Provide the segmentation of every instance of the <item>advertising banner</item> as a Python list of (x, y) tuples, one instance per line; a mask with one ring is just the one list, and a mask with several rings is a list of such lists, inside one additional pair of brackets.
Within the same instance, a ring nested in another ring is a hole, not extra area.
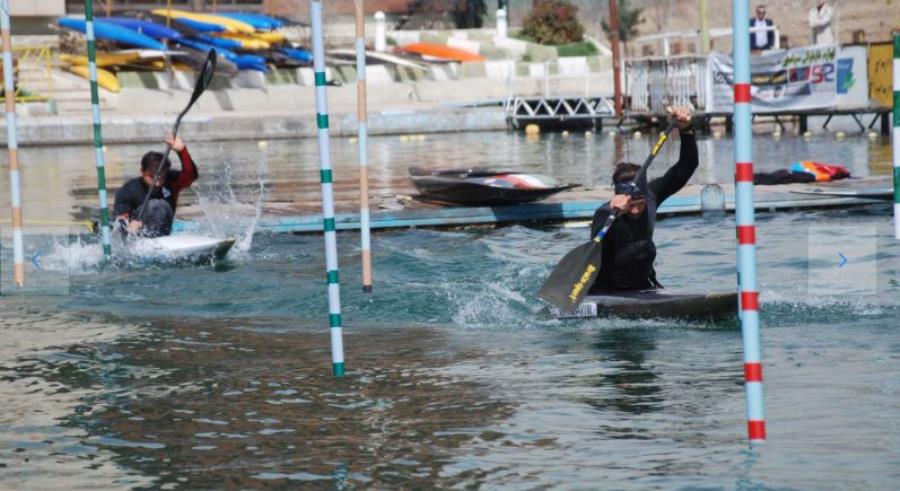
[[(790, 110), (801, 110), (834, 107), (837, 101), (839, 70), (838, 64), (839, 46), (824, 45), (799, 48), (751, 57), (751, 90), (753, 113), (763, 113)], [(731, 112), (733, 108), (733, 59), (728, 55), (712, 52), (709, 59), (712, 87), (712, 112)]]

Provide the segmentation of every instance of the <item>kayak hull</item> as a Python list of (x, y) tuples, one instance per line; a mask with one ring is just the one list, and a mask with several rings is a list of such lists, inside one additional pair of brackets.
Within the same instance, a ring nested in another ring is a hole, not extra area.
[[(697, 320), (724, 320), (735, 317), (738, 309), (738, 298), (736, 292), (691, 293), (663, 290), (645, 290), (641, 291), (611, 292), (598, 295), (588, 295), (574, 314), (565, 318), (617, 317), (630, 318), (647, 318)], [(559, 316), (558, 311), (553, 311), (555, 315)]]
[(200, 263), (223, 259), (231, 249), (235, 242), (233, 238), (224, 239), (192, 234), (179, 234), (164, 237), (141, 239), (129, 244), (128, 255), (141, 262), (166, 264), (167, 263)]
[[(101, 68), (97, 68), (97, 82), (99, 86), (111, 92), (117, 93), (121, 90), (121, 86), (116, 75), (111, 72)], [(87, 80), (90, 80), (89, 66), (81, 65), (73, 65), (68, 68), (70, 72)]]
[(475, 169), (445, 170), (430, 170), (419, 168), (410, 168), (411, 181), (421, 194), (420, 199), (431, 201), (437, 201), (466, 206), (499, 206), (533, 202), (577, 186), (577, 184), (559, 184), (554, 180), (546, 176), (508, 172), (498, 172)]
[[(110, 23), (100, 22), (94, 22), (94, 31), (95, 35), (98, 40), (112, 41), (132, 46), (143, 48), (165, 51), (167, 50), (166, 46), (158, 40), (129, 28)], [(84, 33), (86, 32), (86, 24), (84, 20), (72, 18), (62, 18), (57, 21), (59, 26)]]

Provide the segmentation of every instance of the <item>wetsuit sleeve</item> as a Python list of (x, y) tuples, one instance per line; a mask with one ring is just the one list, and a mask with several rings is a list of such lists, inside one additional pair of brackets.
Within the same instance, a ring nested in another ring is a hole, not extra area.
[(601, 228), (610, 214), (609, 203), (607, 202), (596, 210), (592, 221), (591, 228), (591, 232), (590, 239), (594, 238)]
[(199, 177), (199, 174), (196, 166), (186, 146), (182, 151), (178, 152), (178, 154), (182, 164), (182, 171), (180, 171), (171, 186), (176, 190), (179, 190), (187, 188)]
[(115, 218), (125, 215), (129, 218), (131, 217), (131, 213), (137, 209), (140, 205), (136, 203), (133, 193), (129, 192), (128, 186), (124, 185), (117, 190), (114, 203), (113, 212)]
[(681, 134), (681, 144), (679, 161), (675, 165), (668, 169), (664, 175), (651, 181), (648, 185), (656, 198), (658, 205), (662, 204), (666, 199), (677, 192), (686, 185), (697, 168), (699, 163), (697, 143), (695, 137), (691, 132), (687, 134)]

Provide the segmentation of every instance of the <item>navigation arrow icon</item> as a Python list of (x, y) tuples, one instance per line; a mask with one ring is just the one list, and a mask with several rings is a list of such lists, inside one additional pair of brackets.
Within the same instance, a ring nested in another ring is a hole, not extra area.
[(838, 254), (841, 259), (841, 261), (838, 267), (841, 268), (845, 265), (848, 261), (847, 257), (842, 254), (843, 253), (838, 252)]

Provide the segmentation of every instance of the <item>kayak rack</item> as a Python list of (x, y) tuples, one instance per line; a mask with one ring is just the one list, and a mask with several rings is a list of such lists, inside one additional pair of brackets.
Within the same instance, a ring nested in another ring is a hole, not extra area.
[(602, 119), (614, 117), (615, 111), (612, 97), (600, 96), (572, 96), (528, 97), (516, 96), (508, 98), (505, 105), (508, 125), (514, 129), (520, 129), (530, 124), (536, 124), (542, 128), (549, 127), (555, 128), (566, 127), (590, 127), (594, 129), (602, 128)]

